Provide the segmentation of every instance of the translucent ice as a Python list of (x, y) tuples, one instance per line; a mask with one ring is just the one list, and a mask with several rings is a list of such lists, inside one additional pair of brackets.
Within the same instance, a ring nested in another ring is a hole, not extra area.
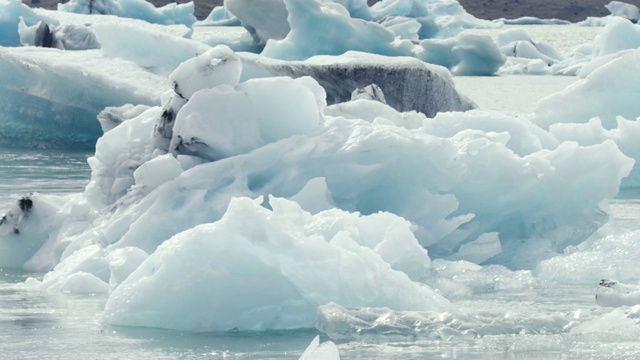
[(144, 20), (151, 23), (166, 24), (183, 24), (190, 27), (196, 20), (193, 14), (194, 10), (194, 6), (193, 2), (183, 4), (171, 3), (160, 8), (157, 8), (149, 2), (142, 0), (71, 0), (69, 2), (58, 4), (59, 11), (87, 14), (91, 14), (114, 15), (124, 17)]
[[(443, 310), (449, 308), (448, 302), (426, 286), (411, 281), (405, 272), (397, 270), (387, 262), (383, 244), (368, 243), (369, 239), (347, 224), (332, 230), (323, 213), (313, 216), (302, 211), (296, 203), (270, 197), (269, 202), (274, 211), (264, 209), (258, 202), (243, 198), (233, 199), (221, 221), (200, 226), (179, 234), (164, 244), (112, 293), (107, 303), (103, 320), (110, 324), (144, 326), (196, 331), (257, 330), (287, 328), (312, 327), (316, 320), (316, 306), (332, 301), (349, 306), (383, 306), (404, 310)], [(410, 245), (399, 253), (411, 257), (419, 246), (409, 231), (402, 237), (390, 237), (384, 240)], [(353, 216), (348, 222), (356, 225), (361, 219)], [(379, 218), (377, 228), (387, 226)], [(397, 217), (389, 216), (385, 221), (396, 221)]]

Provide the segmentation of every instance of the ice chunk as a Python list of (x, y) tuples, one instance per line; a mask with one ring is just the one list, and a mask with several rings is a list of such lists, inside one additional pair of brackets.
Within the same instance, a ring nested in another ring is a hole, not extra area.
[(457, 252), (450, 260), (464, 260), (479, 264), (501, 253), (502, 250), (498, 234), (496, 233), (487, 233), (481, 235), (479, 238), (471, 242), (462, 245)]
[(611, 15), (612, 15), (624, 18), (629, 20), (634, 23), (637, 23), (640, 18), (640, 10), (637, 6), (619, 1), (612, 1), (604, 6), (610, 11)]
[(609, 307), (632, 306), (640, 304), (640, 285), (630, 285), (611, 280), (604, 279), (600, 282), (600, 286), (596, 293), (596, 301), (600, 306)]
[(305, 211), (315, 214), (325, 210), (329, 210), (335, 207), (331, 202), (331, 195), (326, 183), (326, 179), (319, 177), (310, 180), (298, 193), (288, 199), (297, 202)]
[(14, 205), (0, 220), (0, 267), (5, 268), (9, 268), (22, 269), (25, 263), (36, 253), (49, 237), (49, 232), (55, 220), (55, 215), (61, 205), (56, 202), (48, 201), (40, 195), (34, 194), (34, 195), (23, 197), (17, 201)]
[(232, 14), (223, 6), (215, 6), (212, 10), (208, 16), (204, 20), (198, 21), (193, 25), (195, 26), (241, 26), (241, 22), (236, 16)]
[(96, 209), (101, 209), (112, 204), (124, 195), (135, 182), (133, 174), (137, 168), (151, 158), (153, 148), (149, 134), (152, 133), (156, 118), (160, 116), (160, 109), (156, 107), (148, 110), (132, 119), (125, 121), (105, 134), (97, 141), (95, 155), (88, 160), (92, 173), (91, 181), (87, 186), (85, 193), (88, 202)]
[(170, 75), (169, 79), (174, 85), (173, 91), (184, 99), (190, 99), (195, 92), (202, 89), (209, 88), (224, 84), (234, 86), (238, 84), (241, 75), (242, 65), (239, 57), (226, 46), (218, 46), (197, 57), (188, 60), (180, 64)]
[(182, 24), (191, 27), (196, 20), (194, 14), (194, 6), (193, 2), (181, 4), (171, 3), (157, 9), (152, 3), (142, 0), (71, 0), (71, 1), (58, 4), (58, 11), (89, 14), (114, 15), (129, 18), (140, 19), (150, 23), (167, 24)]
[[(332, 301), (351, 306), (386, 306), (397, 309), (416, 310), (442, 310), (450, 308), (449, 302), (427, 287), (411, 281), (405, 273), (392, 269), (379, 253), (348, 227), (334, 233), (315, 231), (322, 219), (304, 212), (294, 203), (283, 199), (269, 198), (273, 211), (262, 208), (257, 202), (243, 197), (232, 200), (224, 217), (219, 222), (199, 226), (176, 236), (161, 246), (131, 275), (112, 293), (106, 305), (103, 320), (113, 325), (145, 326), (196, 331), (255, 330), (309, 327), (315, 323), (317, 306)], [(397, 241), (417, 244), (414, 237), (410, 236)]]
[(453, 84), (453, 79), (447, 70), (439, 66), (427, 64), (418, 60), (404, 57), (392, 58), (377, 55), (353, 52), (339, 56), (317, 56), (302, 62), (289, 62), (274, 60), (251, 54), (241, 54), (243, 65), (242, 79), (275, 76), (288, 76), (292, 77), (311, 76), (323, 87), (327, 95), (327, 103), (332, 104), (349, 101), (354, 90), (373, 84), (378, 85), (382, 91), (388, 104), (399, 111), (415, 110), (434, 117), (437, 112), (454, 111), (465, 111), (476, 107), (475, 103), (458, 93)]
[(21, 21), (28, 26), (35, 26), (41, 21), (48, 23), (54, 23), (55, 21), (46, 16), (41, 15), (36, 13), (20, 0), (10, 0), (0, 2), (0, 32), (2, 36), (0, 39), (0, 46), (9, 47), (21, 46), (20, 37), (18, 30)]
[(478, 335), (469, 324), (462, 323), (459, 318), (448, 313), (442, 313), (431, 311), (396, 311), (386, 308), (367, 308), (347, 309), (335, 303), (330, 303), (319, 307), (317, 328), (327, 334), (331, 339), (343, 341), (347, 340), (370, 341), (383, 338), (397, 340), (405, 340), (419, 338), (438, 340), (443, 340), (455, 337), (463, 337), (472, 338)]
[(639, 326), (640, 310), (640, 306), (636, 305), (631, 307), (625, 307), (611, 311), (588, 321), (582, 323), (571, 329), (571, 333), (580, 336), (585, 336), (590, 334), (594, 334), (600, 337), (604, 334), (608, 334), (613, 339), (633, 339), (640, 335)]
[[(176, 153), (199, 156), (210, 160), (214, 160), (249, 152), (267, 143), (313, 131), (320, 124), (322, 117), (321, 112), (324, 105), (324, 91), (313, 79), (306, 77), (296, 79), (282, 78), (253, 79), (238, 85), (235, 90), (229, 86), (221, 86), (196, 92), (188, 103), (179, 110), (173, 130), (169, 148)], [(287, 107), (293, 102), (297, 106)], [(178, 85), (175, 91), (181, 91)], [(210, 114), (217, 114), (213, 118)]]
[(88, 293), (107, 293), (109, 289), (110, 270), (105, 251), (98, 245), (92, 244), (79, 249), (72, 247), (67, 247), (62, 256), (62, 262), (55, 267), (53, 271), (47, 273), (41, 281), (33, 279), (27, 284), (34, 288), (47, 289), (52, 291), (83, 294)]
[(359, 51), (394, 56), (411, 56), (413, 45), (409, 40), (398, 40), (393, 32), (376, 23), (351, 18), (342, 13), (335, 11), (331, 3), (322, 3), (316, 0), (284, 0), (289, 15), (288, 19), (291, 30), (283, 40), (272, 40), (267, 43), (261, 55), (277, 59), (290, 60), (303, 60), (316, 55), (339, 55), (349, 51)]
[(316, 336), (309, 345), (299, 359), (300, 360), (338, 360), (340, 359), (338, 347), (331, 341), (327, 341), (321, 344), (320, 343), (319, 336)]
[(107, 107), (99, 113), (97, 117), (104, 133), (109, 131), (128, 119), (134, 118), (138, 116), (149, 109), (149, 106), (143, 105), (138, 105), (126, 104), (120, 107)]
[(288, 13), (285, 4), (282, 0), (225, 0), (224, 5), (227, 10), (240, 20), (241, 24), (250, 32), (255, 41), (260, 47), (264, 47), (269, 39), (281, 40), (285, 38), (290, 30), (289, 24), (287, 20)]
[(492, 75), (505, 63), (506, 59), (489, 36), (467, 33), (463, 33), (454, 38), (444, 39), (427, 39), (420, 42), (420, 48), (416, 52), (416, 57), (426, 62), (441, 65), (447, 67), (456, 75)]
[(153, 31), (129, 22), (124, 22), (119, 24), (99, 23), (93, 26), (96, 37), (101, 45), (101, 52), (106, 57), (127, 59), (148, 70), (163, 76), (167, 76), (183, 62), (193, 57), (204, 53), (210, 49), (208, 45), (195, 41)]
[(325, 105), (325, 90), (313, 79), (309, 77), (301, 77), (293, 80), (287, 77), (274, 78), (252, 79), (240, 84), (237, 89), (247, 94), (256, 109), (257, 117), (262, 137), (265, 142), (272, 142), (294, 136), (308, 133), (316, 129), (322, 120), (322, 111)]
[(493, 20), (494, 22), (499, 23), (503, 23), (506, 25), (567, 25), (572, 23), (570, 21), (553, 18), (551, 19), (541, 19), (536, 17), (528, 16), (524, 16), (517, 18), (513, 19), (509, 19), (503, 18)]
[[(381, 19), (393, 16), (402, 16), (411, 18), (415, 18), (423, 24), (423, 28), (420, 32), (430, 33), (431, 37), (445, 38), (455, 36), (465, 28), (497, 28), (502, 26), (502, 24), (476, 18), (465, 11), (458, 1), (440, 0), (434, 0), (426, 2), (419, 0), (384, 0), (376, 3), (371, 7), (371, 14), (374, 19)], [(425, 25), (436, 29), (424, 29)], [(433, 25), (429, 26), (425, 20), (429, 22), (433, 22)]]
[(112, 251), (107, 255), (111, 275), (109, 280), (110, 286), (115, 287), (124, 281), (131, 273), (137, 269), (144, 260), (148, 257), (147, 253), (140, 249), (135, 247), (127, 247), (123, 248), (119, 248)]
[(533, 40), (525, 29), (511, 29), (500, 33), (496, 41), (502, 53), (507, 56), (519, 58), (532, 59), (536, 59), (543, 60), (549, 66), (565, 59), (566, 57), (546, 42)]
[(584, 79), (577, 82), (565, 90), (542, 99), (536, 106), (534, 122), (547, 130), (552, 125), (558, 123), (587, 123), (592, 117), (599, 117), (607, 130), (616, 126), (616, 116), (621, 116), (631, 120), (640, 116), (640, 107), (633, 94), (637, 91), (637, 80), (635, 76), (640, 70), (640, 50), (635, 50), (599, 68)]
[(353, 91), (351, 96), (351, 100), (364, 99), (377, 101), (386, 104), (386, 101), (383, 93), (379, 86), (375, 84), (371, 84), (363, 88), (359, 88)]
[(244, 92), (235, 90), (228, 86), (220, 86), (213, 89), (206, 89), (196, 92), (188, 103), (180, 109), (176, 119), (169, 148), (177, 154), (194, 155), (209, 160), (217, 160), (228, 157), (249, 152), (263, 145), (264, 141), (260, 133), (260, 126), (258, 122), (258, 114), (249, 96)]
[(133, 176), (136, 184), (145, 187), (149, 190), (156, 188), (166, 182), (177, 178), (183, 171), (177, 159), (170, 154), (167, 154), (158, 156), (144, 163), (134, 171)]
[(636, 187), (640, 185), (640, 168), (639, 164), (640, 156), (640, 147), (638, 143), (635, 139), (640, 135), (640, 123), (636, 120), (629, 120), (619, 117), (616, 120), (617, 126), (610, 130), (606, 130), (599, 118), (592, 118), (586, 123), (579, 124), (571, 123), (561, 123), (555, 124), (550, 127), (550, 133), (560, 141), (575, 141), (583, 145), (588, 145), (601, 143), (607, 140), (611, 140), (615, 142), (620, 150), (626, 155), (636, 160), (636, 163), (631, 173), (623, 179), (622, 187)]
[(74, 52), (40, 48), (0, 48), (0, 107), (4, 108), (0, 116), (0, 126), (4, 134), (0, 142), (4, 146), (86, 148), (92, 148), (101, 133), (100, 124), (95, 120), (98, 113), (108, 106), (116, 106), (132, 103), (152, 105), (159, 104), (161, 91), (169, 86), (167, 80), (152, 74), (131, 63), (118, 59), (109, 59), (102, 57), (98, 51)]

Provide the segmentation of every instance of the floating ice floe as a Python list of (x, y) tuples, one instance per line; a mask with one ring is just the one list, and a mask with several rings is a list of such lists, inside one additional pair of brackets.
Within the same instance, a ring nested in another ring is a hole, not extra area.
[(628, 20), (636, 24), (640, 16), (640, 10), (634, 5), (618, 1), (612, 1), (605, 6), (610, 13), (611, 14), (603, 17), (589, 17), (583, 21), (578, 23), (582, 26), (589, 26), (602, 27), (607, 25), (609, 21), (616, 18), (620, 18)]
[(507, 57), (506, 63), (497, 71), (501, 74), (515, 74), (522, 73), (534, 75), (551, 73), (551, 66), (565, 59), (567, 57), (555, 49), (548, 43), (533, 40), (525, 29), (517, 28), (504, 31), (499, 34), (496, 39), (496, 43), (503, 55)]
[(588, 123), (591, 118), (598, 117), (605, 128), (610, 129), (615, 128), (617, 124), (616, 117), (621, 116), (628, 119), (635, 119), (640, 116), (640, 108), (634, 100), (638, 87), (635, 75), (638, 69), (638, 60), (640, 56), (640, 50), (634, 50), (625, 54), (625, 55), (602, 66), (590, 74), (583, 80), (577, 82), (568, 88), (556, 94), (551, 95), (543, 99), (538, 103), (533, 121), (544, 128), (548, 128), (554, 124)]
[[(498, 53), (489, 37), (468, 35), (449, 40), (425, 40), (418, 46), (412, 43), (424, 38), (436, 36), (438, 25), (446, 29), (440, 36), (456, 36), (464, 26), (471, 26), (471, 18), (458, 4), (434, 2), (426, 4), (410, 1), (392, 1), (382, 2), (369, 9), (364, 2), (348, 1), (342, 2), (307, 0), (284, 0), (254, 1), (232, 0), (225, 3), (226, 8), (237, 16), (253, 36), (257, 45), (264, 48), (260, 54), (268, 57), (285, 60), (302, 60), (318, 55), (339, 55), (349, 51), (357, 51), (392, 56), (417, 56), (421, 60), (447, 66), (457, 74), (472, 75), (489, 75), (494, 73), (504, 60)], [(262, 21), (266, 15), (271, 21)], [(424, 32), (434, 32), (428, 36)]]
[(444, 66), (451, 70), (454, 75), (466, 75), (483, 76), (495, 74), (498, 70), (506, 61), (506, 57), (501, 54), (499, 49), (490, 37), (476, 34), (463, 33), (455, 37), (446, 39), (426, 39), (420, 42), (415, 52), (417, 58), (428, 63), (436, 64)]
[(152, 3), (142, 0), (71, 0), (69, 2), (58, 4), (58, 11), (85, 14), (114, 15), (116, 16), (143, 20), (149, 23), (153, 23), (169, 25), (174, 24), (183, 24), (190, 27), (197, 21), (194, 15), (194, 6), (193, 2), (183, 4), (171, 3), (157, 9)]
[(438, 112), (471, 110), (477, 105), (456, 90), (451, 76), (447, 70), (439, 66), (431, 65), (412, 58), (402, 57), (392, 58), (357, 52), (349, 52), (340, 56), (316, 56), (304, 61), (288, 61), (274, 60), (253, 54), (239, 54), (243, 64), (241, 79), (281, 76), (297, 77), (310, 76), (320, 83), (326, 93), (327, 103), (334, 104), (349, 101), (354, 90), (375, 84), (381, 89), (388, 104), (399, 111), (418, 111), (432, 117)]
[(572, 23), (566, 20), (556, 19), (541, 19), (536, 17), (526, 16), (518, 18), (514, 19), (510, 19), (502, 18), (494, 20), (493, 21), (498, 23), (502, 23), (506, 25), (567, 25)]
[(621, 17), (630, 21), (636, 24), (640, 18), (640, 10), (637, 6), (619, 1), (612, 1), (605, 6), (610, 12), (614, 16)]

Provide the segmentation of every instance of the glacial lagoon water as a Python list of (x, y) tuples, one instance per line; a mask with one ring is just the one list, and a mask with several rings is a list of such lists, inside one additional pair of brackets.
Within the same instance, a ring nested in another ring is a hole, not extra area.
[[(30, 290), (22, 285), (27, 278), (42, 276), (3, 268), (0, 272), (0, 359), (297, 359), (308, 344), (319, 332), (313, 329), (259, 333), (193, 333), (141, 328), (108, 327), (98, 322), (106, 299), (102, 296), (60, 294)], [(640, 357), (640, 345), (637, 333), (613, 329), (603, 332), (570, 332), (577, 326), (598, 318), (612, 310), (599, 307), (593, 298), (598, 285), (569, 286), (537, 281), (524, 286), (489, 290), (473, 297), (454, 301), (457, 308), (469, 316), (461, 322), (486, 324), (484, 330), (464, 336), (443, 337), (436, 339), (396, 335), (370, 336), (337, 342), (342, 359), (438, 359), (447, 358), (470, 359), (618, 359)], [(0, 149), (0, 213), (4, 213), (20, 197), (32, 192), (63, 194), (81, 192), (88, 181), (90, 171), (85, 160), (91, 153), (30, 150)], [(474, 99), (483, 108), (519, 114), (531, 111), (537, 99), (570, 85), (576, 79), (569, 77), (511, 77), (457, 78), (456, 82), (462, 92)], [(640, 230), (640, 190), (627, 189), (611, 202), (612, 228), (622, 231)], [(572, 26), (535, 27), (533, 31), (549, 35), (557, 31), (569, 31), (574, 43), (579, 43), (582, 35), (587, 42), (597, 30)], [(494, 282), (508, 281), (496, 275)]]

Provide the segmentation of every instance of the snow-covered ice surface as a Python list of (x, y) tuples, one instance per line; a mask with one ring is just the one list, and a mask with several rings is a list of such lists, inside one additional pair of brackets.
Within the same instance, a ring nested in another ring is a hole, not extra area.
[[(7, 176), (8, 190), (32, 187), (36, 194), (8, 203), (0, 224), (0, 263), (4, 268), (0, 282), (0, 347), (10, 358), (26, 352), (38, 358), (302, 358), (306, 359), (349, 358), (630, 358), (639, 353), (638, 307), (613, 307), (634, 300), (640, 274), (636, 267), (639, 214), (636, 187), (618, 193), (619, 185), (637, 186), (633, 159), (640, 158), (633, 141), (636, 121), (618, 119), (617, 128), (606, 130), (596, 121), (552, 124), (548, 130), (531, 122), (532, 103), (577, 78), (548, 78), (548, 82), (517, 77), (456, 78), (462, 92), (478, 99), (479, 111), (438, 113), (432, 119), (415, 112), (401, 113), (381, 102), (355, 97), (353, 101), (327, 106), (326, 91), (311, 77), (243, 76), (247, 62), (226, 47), (213, 48), (183, 39), (167, 45), (198, 57), (166, 67), (123, 68), (124, 74), (155, 74), (161, 81), (138, 84), (157, 106), (111, 108), (99, 115), (104, 134), (90, 160), (91, 181), (83, 194), (56, 195), (22, 177)], [(623, 73), (631, 53), (596, 69), (565, 92), (570, 94), (601, 87), (599, 79)], [(144, 55), (132, 47), (116, 48), (123, 35), (114, 35), (112, 44), (87, 53), (104, 62), (119, 49), (131, 64), (144, 62)], [(50, 86), (31, 93), (69, 102), (74, 97), (55, 93)], [(78, 189), (74, 179), (52, 176), (50, 187), (59, 184)], [(553, 56), (548, 50), (527, 48), (525, 54)], [(485, 89), (502, 86), (498, 102)], [(68, 167), (51, 165), (52, 174), (71, 172)], [(546, 110), (568, 110), (566, 104), (550, 104)], [(252, 131), (240, 131), (233, 115), (239, 112), (243, 127)], [(444, 67), (430, 74), (450, 80)], [(127, 25), (114, 29), (126, 33)]]

